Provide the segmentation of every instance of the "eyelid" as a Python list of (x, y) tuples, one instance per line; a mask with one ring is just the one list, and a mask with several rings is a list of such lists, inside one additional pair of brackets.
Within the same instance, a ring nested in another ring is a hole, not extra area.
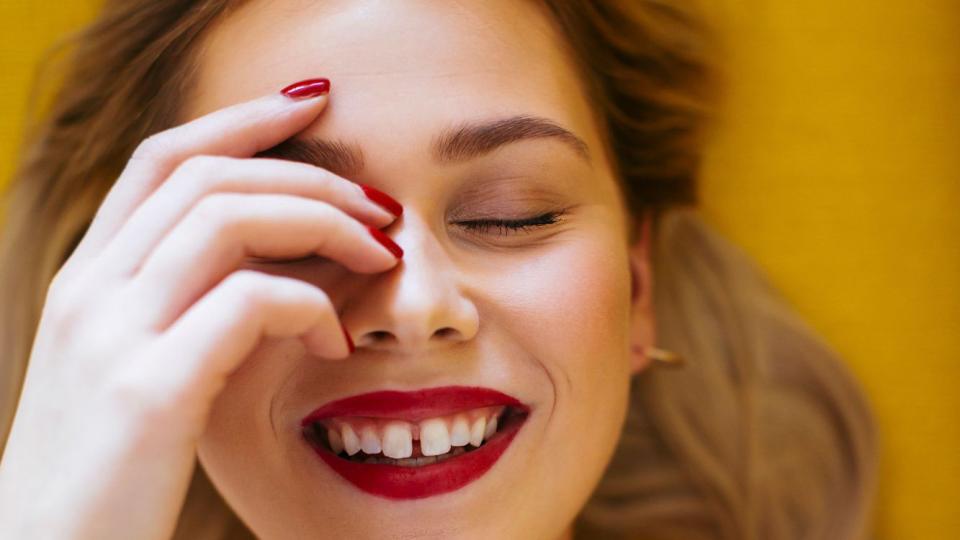
[[(471, 220), (455, 221), (454, 223), (462, 226), (475, 233), (497, 228), (502, 232), (496, 234), (499, 236), (505, 236), (519, 234), (528, 229), (537, 229), (554, 225), (563, 221), (563, 217), (567, 214), (568, 209), (550, 211), (527, 217), (517, 218), (484, 218)], [(312, 260), (325, 259), (315, 254), (311, 254), (297, 259), (250, 259), (250, 262), (265, 264), (292, 264)]]
[(499, 236), (506, 236), (510, 234), (518, 234), (529, 229), (535, 229), (549, 226), (558, 223), (566, 212), (562, 210), (557, 211), (551, 211), (528, 217), (520, 218), (487, 218), (472, 220), (460, 221), (456, 223), (463, 226), (472, 232), (485, 231), (495, 227), (500, 230)]

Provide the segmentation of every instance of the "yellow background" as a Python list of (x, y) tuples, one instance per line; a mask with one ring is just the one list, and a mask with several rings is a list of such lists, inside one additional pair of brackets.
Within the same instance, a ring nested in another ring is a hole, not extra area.
[[(717, 7), (718, 22), (728, 42), (730, 85), (721, 125), (708, 156), (703, 193), (705, 213), (711, 221), (753, 255), (804, 316), (846, 357), (864, 385), (880, 419), (883, 432), (881, 490), (875, 527), (881, 540), (913, 538), (951, 540), (960, 537), (960, 343), (960, 105), (960, 7), (955, 0), (851, 0), (843, 3), (832, 0), (731, 0)], [(42, 3), (0, 0), (0, 72), (0, 185), (5, 184), (16, 156), (31, 73), (42, 50), (92, 15), (91, 2)]]

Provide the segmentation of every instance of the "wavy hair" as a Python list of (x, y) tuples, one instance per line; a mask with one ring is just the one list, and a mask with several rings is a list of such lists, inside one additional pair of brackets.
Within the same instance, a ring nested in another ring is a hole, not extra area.
[[(696, 182), (705, 130), (717, 93), (712, 33), (687, 0), (541, 0), (580, 70), (633, 221), (653, 213), (654, 307), (660, 342), (689, 360), (681, 370), (647, 369), (631, 381), (631, 403), (617, 452), (575, 524), (577, 538), (790, 540), (802, 539), (856, 540), (867, 535), (876, 480), (877, 442), (875, 422), (863, 394), (839, 358), (792, 310), (745, 255), (703, 221), (696, 208)], [(74, 248), (136, 145), (145, 137), (176, 125), (180, 97), (191, 87), (197, 68), (194, 52), (205, 30), (240, 0), (107, 0), (97, 19), (54, 50), (45, 73), (34, 85), (40, 93), (20, 162), (5, 199), (7, 219), (0, 240), (0, 439), (8, 434), (49, 283)], [(197, 467), (174, 538), (232, 539), (253, 537)], [(65, 73), (64, 79), (52, 80), (51, 73)]]

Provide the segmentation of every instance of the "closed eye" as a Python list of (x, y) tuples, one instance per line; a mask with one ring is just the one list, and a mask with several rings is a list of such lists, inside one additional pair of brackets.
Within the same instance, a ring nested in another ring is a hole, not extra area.
[[(519, 219), (488, 219), (461, 221), (456, 223), (473, 232), (485, 233), (493, 229), (497, 230), (497, 235), (504, 236), (542, 227), (558, 223), (564, 212), (560, 211), (553, 211), (532, 217)], [(263, 264), (290, 264), (313, 260), (321, 260), (326, 258), (311, 254), (297, 259), (262, 259), (252, 258), (251, 262)]]
[(507, 220), (505, 219), (490, 219), (474, 220), (458, 222), (460, 225), (474, 232), (486, 232), (492, 229), (497, 229), (500, 236), (514, 234), (525, 231), (554, 224), (558, 222), (562, 212), (555, 211), (528, 218)]

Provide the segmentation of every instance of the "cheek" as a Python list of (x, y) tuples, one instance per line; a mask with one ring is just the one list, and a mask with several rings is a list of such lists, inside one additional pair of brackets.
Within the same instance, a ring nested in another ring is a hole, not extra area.
[(629, 366), (627, 353), (629, 345), (628, 335), (630, 307), (630, 273), (625, 248), (614, 240), (606, 241), (596, 235), (580, 231), (577, 238), (564, 240), (561, 245), (550, 247), (520, 264), (509, 265), (510, 271), (491, 280), (491, 288), (496, 290), (496, 309), (515, 338), (524, 344), (549, 372), (571, 376), (570, 388), (577, 392), (582, 380), (592, 391), (599, 382), (620, 384)]
[[(607, 447), (612, 448), (619, 436), (620, 420), (624, 414), (630, 377), (629, 358), (630, 273), (624, 248), (614, 243), (605, 244), (594, 236), (586, 239), (561, 260), (555, 278), (563, 290), (552, 309), (545, 309), (541, 318), (542, 329), (548, 338), (554, 363), (546, 365), (556, 386), (556, 411), (564, 420), (555, 423), (563, 440), (591, 441), (587, 452), (596, 452), (597, 463), (605, 461)], [(570, 458), (576, 460), (578, 456), (571, 454)]]
[(630, 377), (629, 358), (630, 277), (626, 246), (617, 237), (584, 228), (522, 263), (510, 266), (510, 272), (497, 281), (498, 326), (506, 329), (550, 380), (548, 387), (537, 391), (544, 397), (542, 413), (531, 426), (532, 444), (537, 448), (524, 463), (525, 474), (538, 493), (524, 503), (530, 515), (561, 516), (574, 514), (585, 502), (602, 475), (619, 440), (628, 401)]
[(486, 306), (495, 326), (505, 332), (527, 352), (528, 356), (549, 379), (552, 389), (543, 392), (545, 400), (554, 401), (553, 414), (563, 413), (563, 422), (551, 420), (544, 429), (580, 432), (606, 442), (617, 436), (618, 420), (624, 411), (630, 378), (629, 334), (630, 322), (630, 281), (629, 262), (625, 244), (615, 234), (584, 227), (557, 239), (556, 245), (547, 246), (522, 260), (502, 264), (511, 269), (484, 280), (490, 304)]

